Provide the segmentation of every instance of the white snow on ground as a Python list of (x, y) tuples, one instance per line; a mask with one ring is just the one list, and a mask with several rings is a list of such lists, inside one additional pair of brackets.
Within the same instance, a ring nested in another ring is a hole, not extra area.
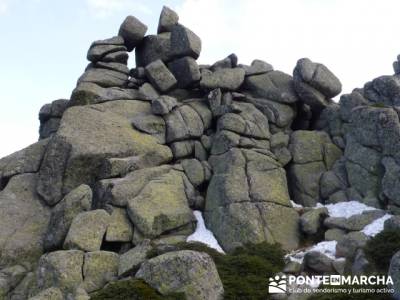
[(384, 230), (384, 222), (392, 217), (393, 216), (389, 214), (385, 214), (384, 216), (374, 221), (368, 225), (364, 227), (364, 229), (360, 232), (362, 232), (368, 236), (372, 237)]
[[(357, 201), (350, 201), (346, 202), (341, 202), (334, 204), (329, 204), (324, 206), (325, 207), (327, 208), (329, 213), (330, 217), (341, 217), (348, 218), (354, 215), (356, 215), (360, 214), (365, 211), (376, 210), (376, 208), (368, 206), (364, 204)], [(323, 207), (322, 205), (316, 206), (321, 207)]]
[(335, 254), (336, 256), (336, 246), (337, 242), (335, 241), (323, 241), (313, 246), (309, 248), (308, 248), (303, 251), (291, 253), (286, 256), (288, 258), (292, 261), (299, 262), (297, 263), (302, 263), (303, 260), (306, 253), (309, 252), (315, 251), (320, 252), (332, 259), (336, 259)]
[(197, 220), (197, 224), (195, 232), (191, 235), (187, 237), (187, 242), (194, 241), (200, 242), (205, 244), (221, 253), (225, 253), (219, 244), (212, 232), (206, 228), (202, 214), (200, 211), (195, 211), (193, 212)]
[(293, 208), (303, 208), (303, 206), (297, 203), (296, 203), (292, 200), (290, 200), (291, 203)]
[[(328, 211), (330, 217), (341, 217), (348, 218), (354, 215), (360, 214), (366, 211), (376, 210), (376, 208), (368, 206), (364, 204), (357, 201), (350, 201), (346, 202), (342, 202), (334, 204), (323, 205), (318, 202), (315, 208), (326, 207)], [(286, 256), (290, 261), (294, 261), (300, 263), (302, 263), (305, 255), (307, 252), (316, 251), (320, 252), (332, 259), (336, 259), (336, 249), (337, 241), (323, 241), (306, 249), (301, 251), (296, 251), (291, 253)], [(384, 216), (365, 226), (361, 231), (369, 237), (373, 237), (384, 229), (384, 222), (393, 216), (389, 214), (385, 214)], [(295, 207), (299, 204), (292, 202), (293, 207)]]

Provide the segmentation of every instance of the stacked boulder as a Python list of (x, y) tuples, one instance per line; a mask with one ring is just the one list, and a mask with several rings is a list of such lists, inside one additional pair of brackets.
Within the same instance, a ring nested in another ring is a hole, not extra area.
[[(223, 249), (228, 252), (248, 243), (280, 243), (286, 251), (298, 249), (301, 236), (318, 236), (323, 228), (328, 241), (344, 234), (355, 235), (361, 225), (380, 216), (382, 211), (365, 215), (356, 220), (339, 220), (328, 217), (324, 209), (310, 210), (301, 216), (291, 200), (304, 206), (313, 207), (319, 202), (332, 203), (350, 200), (359, 200), (374, 206), (399, 212), (400, 136), (399, 106), (400, 75), (380, 77), (347, 95), (342, 96), (339, 105), (331, 99), (341, 92), (341, 83), (328, 68), (305, 58), (299, 60), (291, 76), (274, 68), (266, 62), (256, 59), (249, 65), (239, 64), (237, 55), (231, 54), (209, 66), (196, 63), (201, 53), (201, 39), (180, 22), (178, 15), (168, 7), (163, 7), (156, 35), (146, 35), (147, 27), (133, 16), (126, 17), (115, 37), (93, 42), (86, 55), (90, 62), (73, 91), (70, 100), (57, 100), (42, 107), (39, 116), (41, 122), (39, 142), (0, 160), (0, 298), (25, 299), (37, 294), (36, 299), (58, 298), (87, 299), (89, 294), (104, 287), (109, 282), (135, 276), (145, 281), (163, 295), (176, 291), (184, 293), (188, 299), (222, 299), (223, 288), (214, 263), (208, 255), (194, 251), (173, 251), (148, 259), (148, 253), (185, 241), (196, 229), (194, 210), (202, 211), (208, 229), (212, 231)], [(318, 254), (305, 259), (315, 271), (328, 260)], [(128, 69), (128, 52), (135, 50), (136, 67)]]
[[(325, 189), (324, 200), (340, 193), (341, 199), (358, 200), (378, 208), (388, 208), (393, 214), (398, 214), (400, 205), (398, 176), (400, 168), (399, 152), (400, 142), (399, 100), (400, 94), (400, 78), (397, 74), (379, 77), (365, 84), (363, 88), (354, 89), (352, 93), (341, 96), (339, 104), (333, 104), (327, 107), (321, 114), (316, 126), (330, 134), (334, 143), (344, 151), (343, 157), (337, 162), (332, 171), (323, 175), (324, 180), (321, 180), (321, 189)], [(394, 63), (396, 73), (398, 64)]]

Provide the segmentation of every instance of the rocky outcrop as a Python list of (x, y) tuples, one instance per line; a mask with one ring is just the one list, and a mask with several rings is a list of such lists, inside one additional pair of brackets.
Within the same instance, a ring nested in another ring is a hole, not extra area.
[(164, 295), (174, 292), (181, 292), (189, 299), (198, 300), (215, 300), (222, 299), (223, 291), (223, 287), (218, 275), (215, 265), (210, 256), (204, 253), (186, 250), (173, 252), (164, 254), (144, 262), (135, 276), (143, 279)]

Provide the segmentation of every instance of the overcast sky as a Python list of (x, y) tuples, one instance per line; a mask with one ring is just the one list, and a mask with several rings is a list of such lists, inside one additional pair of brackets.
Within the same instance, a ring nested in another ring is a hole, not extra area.
[(356, 87), (362, 87), (364, 83), (378, 76), (392, 73), (392, 63), (400, 51), (400, 39), (398, 35), (400, 27), (400, 1), (396, 0), (180, 0), (168, 1), (122, 0), (0, 0), (0, 138), (0, 158), (37, 141), (39, 123), (37, 117), (40, 106), (58, 98), (69, 98), (70, 94), (87, 63), (85, 58), (88, 47), (93, 40), (107, 38), (116, 34), (120, 24), (127, 15), (134, 15), (149, 26), (148, 34), (156, 31), (159, 14), (163, 5), (169, 6), (179, 13), (181, 22), (199, 35), (203, 43), (203, 50), (199, 59), (199, 63), (211, 63), (233, 52), (237, 54), (241, 63), (250, 63), (254, 58), (262, 59), (272, 64), (275, 68), (291, 74), (298, 59), (304, 57), (324, 63), (342, 80), (344, 94)]

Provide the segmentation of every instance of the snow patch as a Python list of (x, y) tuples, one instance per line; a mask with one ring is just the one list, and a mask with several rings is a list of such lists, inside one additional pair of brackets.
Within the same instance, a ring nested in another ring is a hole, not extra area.
[(341, 202), (333, 204), (329, 204), (324, 206), (318, 203), (317, 207), (326, 207), (328, 210), (330, 217), (341, 217), (348, 218), (354, 215), (362, 214), (365, 210), (366, 211), (376, 210), (376, 208), (368, 206), (364, 204), (357, 201), (349, 201), (347, 202)]
[(194, 233), (187, 237), (187, 242), (196, 241), (196, 242), (200, 242), (205, 244), (221, 253), (225, 253), (219, 244), (212, 232), (205, 227), (205, 225), (203, 217), (201, 211), (193, 211), (195, 217), (197, 221), (197, 224), (196, 229)]
[(303, 208), (303, 206), (297, 203), (296, 203), (292, 200), (290, 200), (290, 204), (291, 203), (293, 208)]
[(368, 236), (372, 237), (384, 230), (384, 222), (392, 217), (393, 216), (389, 214), (385, 214), (384, 216), (378, 219), (377, 219), (368, 225), (366, 225), (362, 231), (360, 232), (362, 232)]
[(312, 246), (313, 247), (308, 248), (303, 251), (295, 252), (289, 254), (285, 257), (287, 258), (291, 261), (302, 263), (306, 254), (306, 253), (316, 251), (321, 253), (334, 260), (336, 259), (336, 249), (337, 241), (322, 241), (317, 244)]

